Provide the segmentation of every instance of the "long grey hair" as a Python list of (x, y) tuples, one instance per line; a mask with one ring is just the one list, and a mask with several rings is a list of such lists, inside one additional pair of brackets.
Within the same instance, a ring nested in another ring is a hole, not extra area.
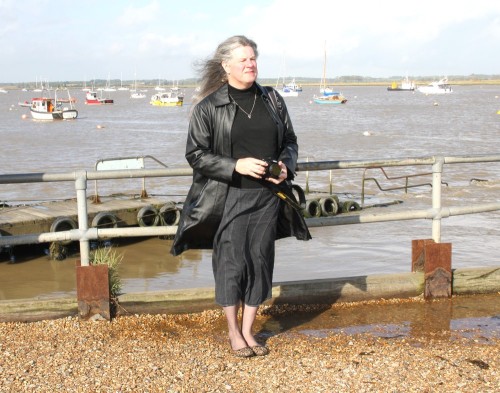
[(203, 60), (196, 64), (198, 71), (201, 76), (200, 87), (193, 100), (193, 107), (205, 97), (216, 90), (221, 86), (227, 82), (227, 74), (222, 66), (222, 62), (231, 60), (233, 50), (239, 47), (250, 46), (254, 51), (256, 58), (258, 57), (257, 44), (252, 40), (242, 35), (235, 35), (220, 43), (212, 57), (206, 60)]

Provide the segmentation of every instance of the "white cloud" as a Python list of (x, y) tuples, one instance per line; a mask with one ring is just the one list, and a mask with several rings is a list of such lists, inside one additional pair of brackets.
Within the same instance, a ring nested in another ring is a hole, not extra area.
[(128, 27), (140, 25), (151, 22), (157, 17), (160, 10), (160, 4), (156, 1), (154, 1), (142, 7), (137, 7), (129, 6), (123, 10), (123, 12), (117, 17), (117, 22), (122, 25)]
[[(229, 0), (176, 2), (165, 1), (73, 0), (69, 8), (61, 8), (55, 14), (48, 0), (0, 0), (0, 46), (4, 54), (1, 78), (9, 81), (26, 79), (26, 74), (35, 75), (34, 64), (53, 73), (49, 78), (69, 79), (92, 73), (107, 75), (109, 68), (119, 70), (130, 65), (132, 74), (135, 66), (141, 71), (141, 78), (158, 77), (158, 66), (182, 77), (194, 76), (190, 64), (211, 55), (219, 43), (230, 35), (245, 34), (257, 42), (260, 54), (259, 65), (261, 77), (277, 77), (283, 67), (284, 57), (289, 75), (319, 77), (322, 67), (324, 46), (326, 41), (330, 77), (345, 75), (386, 76), (409, 74), (414, 75), (473, 73), (497, 73), (500, 60), (500, 0), (477, 0), (473, 2), (444, 0), (373, 1), (369, 0), (334, 1), (328, 0), (256, 0), (239, 7)], [(71, 48), (71, 52), (54, 51), (54, 41), (62, 48)], [(41, 33), (46, 37), (33, 45), (32, 37)], [(52, 64), (58, 64), (61, 69), (57, 71)], [(89, 63), (93, 70), (88, 72)]]

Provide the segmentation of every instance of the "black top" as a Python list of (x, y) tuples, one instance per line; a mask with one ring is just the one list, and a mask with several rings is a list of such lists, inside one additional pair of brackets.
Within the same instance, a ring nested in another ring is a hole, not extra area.
[[(253, 157), (258, 159), (269, 158), (276, 159), (278, 156), (278, 132), (277, 127), (270, 115), (261, 96), (254, 85), (247, 90), (239, 90), (229, 85), (229, 94), (236, 105), (237, 110), (234, 122), (231, 129), (232, 141), (232, 158), (240, 158)], [(248, 176), (243, 176), (235, 173), (231, 186), (242, 188), (254, 188), (263, 187), (262, 181)]]

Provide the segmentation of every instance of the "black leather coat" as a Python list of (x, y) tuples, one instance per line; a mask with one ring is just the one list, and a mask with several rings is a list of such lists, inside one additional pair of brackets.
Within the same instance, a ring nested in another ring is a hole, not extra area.
[[(193, 182), (184, 203), (178, 228), (171, 251), (172, 255), (178, 255), (189, 249), (212, 249), (214, 237), (222, 217), (229, 183), (232, 179), (237, 159), (231, 157), (231, 130), (237, 107), (229, 98), (228, 85), (226, 84), (202, 100), (193, 110), (190, 121), (185, 155), (188, 162), (193, 169)], [(256, 84), (261, 93), (257, 96), (263, 100), (278, 128), (278, 144), (280, 148), (279, 158), (288, 168), (289, 180), (293, 179), (298, 155), (297, 139), (284, 102), (277, 93), (278, 108), (281, 104), (281, 115), (269, 96), (268, 91), (273, 94), (272, 88), (265, 88)], [(310, 236), (302, 216), (291, 211), (282, 201), (282, 209), (289, 210), (278, 216), (278, 238), (295, 235), (298, 239), (307, 240)]]

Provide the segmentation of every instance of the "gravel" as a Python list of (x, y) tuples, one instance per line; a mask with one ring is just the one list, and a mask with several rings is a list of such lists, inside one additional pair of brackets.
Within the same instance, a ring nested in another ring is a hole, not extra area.
[(267, 306), (260, 311), (257, 320), (258, 337), (264, 341), (271, 351), (268, 356), (243, 359), (234, 357), (229, 350), (225, 318), (219, 309), (190, 314), (153, 314), (119, 316), (111, 321), (85, 321), (77, 317), (31, 322), (14, 322), (0, 323), (0, 392), (314, 392), (500, 392), (499, 356), (500, 342), (498, 338), (451, 337), (449, 332), (435, 333), (429, 336), (410, 336), (382, 337), (366, 333), (351, 335), (338, 331), (317, 335), (307, 334), (299, 329), (280, 329), (280, 317), (298, 312), (297, 307)]

